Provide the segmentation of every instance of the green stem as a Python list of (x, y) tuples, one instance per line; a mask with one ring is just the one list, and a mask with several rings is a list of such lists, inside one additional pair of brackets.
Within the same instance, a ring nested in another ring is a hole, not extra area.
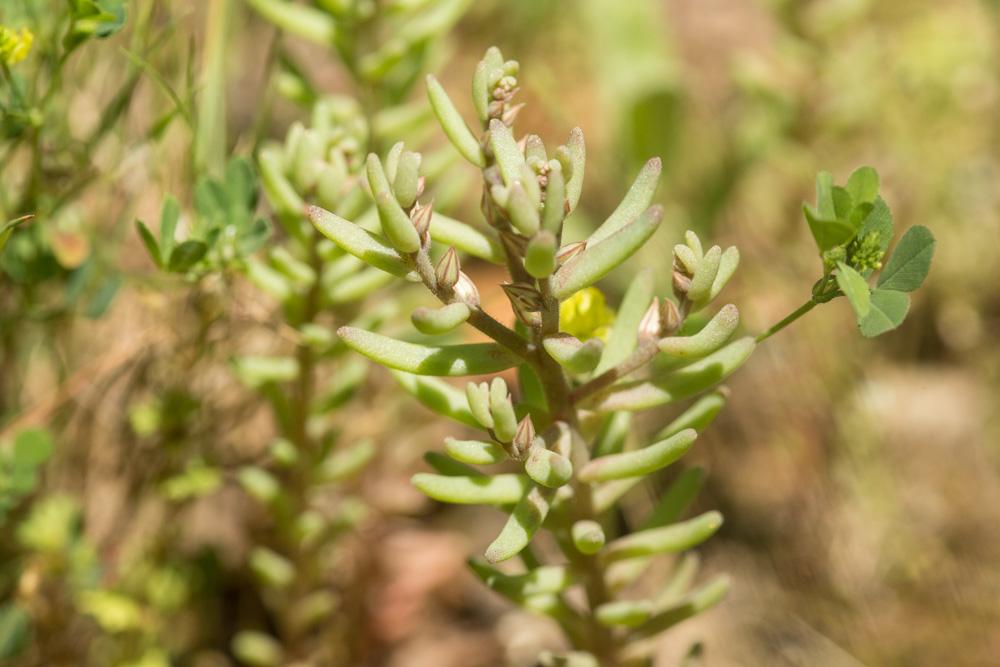
[(769, 338), (795, 321), (813, 309), (819, 303), (812, 298), (801, 306), (777, 323), (757, 336), (755, 340), (758, 344)]

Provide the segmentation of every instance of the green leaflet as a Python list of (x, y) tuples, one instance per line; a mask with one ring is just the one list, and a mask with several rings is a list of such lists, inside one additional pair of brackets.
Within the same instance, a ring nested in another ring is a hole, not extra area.
[(915, 226), (908, 229), (898, 243), (878, 279), (877, 284), (879, 289), (906, 292), (912, 292), (920, 287), (929, 271), (935, 244), (935, 239), (928, 228), (921, 226)]
[(906, 317), (909, 307), (909, 295), (903, 292), (875, 288), (870, 293), (870, 310), (866, 317), (859, 322), (859, 328), (864, 337), (875, 337), (898, 327)]
[(588, 244), (595, 243), (603, 240), (634, 220), (651, 205), (657, 188), (662, 167), (661, 158), (651, 158), (643, 167), (625, 196), (613, 213), (588, 238)]
[(583, 342), (576, 338), (567, 334), (559, 334), (543, 338), (543, 346), (548, 354), (571, 373), (586, 373), (594, 369), (600, 361), (603, 349), (603, 344), (599, 338), (593, 338)]
[(865, 318), (870, 309), (869, 287), (863, 276), (849, 266), (842, 262), (837, 262), (838, 271), (836, 277), (838, 285), (849, 301), (859, 322)]
[(354, 327), (346, 326), (338, 329), (338, 334), (349, 347), (375, 361), (390, 368), (420, 375), (447, 376), (475, 375), (493, 373), (512, 367), (518, 363), (518, 358), (497, 344), (468, 344), (433, 347), (409, 343)]
[(551, 279), (552, 292), (558, 299), (564, 299), (583, 288), (590, 286), (630, 257), (649, 239), (659, 226), (662, 219), (662, 207), (655, 206), (648, 209), (637, 219), (602, 241), (586, 248), (560, 268)]
[(462, 302), (456, 302), (437, 308), (418, 307), (411, 315), (411, 320), (416, 329), (422, 333), (429, 335), (438, 335), (452, 331), (466, 321), (469, 317), (471, 312), (468, 306)]
[(347, 252), (377, 268), (397, 276), (406, 277), (410, 272), (409, 262), (392, 247), (373, 234), (331, 212), (315, 206), (310, 206), (307, 211), (307, 215), (320, 232)]
[(461, 251), (498, 265), (503, 265), (505, 261), (503, 251), (499, 243), (494, 237), (467, 224), (435, 212), (431, 216), (430, 233), (432, 240), (445, 245), (452, 246)]
[(475, 166), (482, 168), (486, 163), (484, 154), (478, 140), (473, 134), (443, 88), (433, 75), (428, 75), (426, 81), (428, 96), (432, 108), (448, 138), (462, 156)]
[(686, 429), (673, 436), (640, 449), (596, 458), (586, 464), (578, 475), (581, 480), (587, 482), (599, 482), (643, 476), (672, 464), (679, 459), (690, 449), (697, 437), (697, 432), (692, 429)]
[(450, 437), (445, 439), (445, 451), (449, 456), (458, 461), (473, 465), (486, 465), (499, 463), (507, 459), (507, 455), (503, 448), (494, 443), (472, 440), (460, 440)]
[(495, 540), (490, 544), (485, 553), (485, 557), (489, 563), (497, 563), (508, 559), (516, 555), (526, 547), (535, 533), (541, 526), (549, 511), (551, 492), (546, 492), (534, 486), (525, 495), (515, 507), (508, 520)]
[(729, 340), (739, 324), (739, 312), (735, 305), (727, 304), (696, 334), (689, 336), (664, 338), (658, 341), (659, 350), (669, 357), (677, 359), (698, 359), (716, 351)]
[(847, 183), (846, 189), (855, 205), (866, 203), (874, 203), (878, 196), (879, 188), (879, 177), (875, 169), (867, 166), (863, 166), (854, 171), (850, 176)]
[(643, 268), (635, 276), (626, 291), (615, 317), (605, 350), (595, 371), (598, 375), (624, 361), (635, 349), (638, 343), (637, 333), (640, 323), (654, 296), (653, 274), (651, 269)]
[(489, 476), (450, 476), (427, 473), (417, 473), (410, 479), (414, 486), (430, 498), (443, 502), (457, 504), (477, 504), (512, 505), (519, 502), (533, 485), (527, 476), (516, 474), (501, 474)]
[(392, 374), (400, 385), (409, 393), (414, 396), (424, 405), (433, 411), (463, 424), (476, 428), (480, 425), (470, 410), (463, 392), (440, 380), (430, 377), (415, 375), (401, 371), (393, 370)]
[(615, 388), (597, 402), (596, 409), (603, 411), (621, 410), (638, 411), (690, 397), (712, 387), (730, 375), (746, 361), (755, 348), (753, 337), (744, 337), (729, 344), (711, 355), (655, 380), (626, 383)]
[(666, 553), (674, 553), (688, 549), (702, 543), (714, 534), (723, 523), (722, 515), (715, 511), (710, 511), (686, 521), (659, 528), (644, 530), (618, 539), (610, 543), (603, 553), (608, 562), (629, 558)]

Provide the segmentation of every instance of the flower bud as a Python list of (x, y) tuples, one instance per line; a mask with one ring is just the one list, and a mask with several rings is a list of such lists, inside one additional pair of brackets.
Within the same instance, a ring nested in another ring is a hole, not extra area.
[(461, 265), (456, 251), (454, 247), (449, 247), (438, 263), (436, 269), (436, 277), (438, 286), (443, 289), (453, 289), (458, 282), (461, 274)]
[(540, 294), (534, 287), (526, 283), (515, 283), (511, 284), (502, 284), (501, 286), (508, 298), (518, 319), (529, 325), (537, 324), (539, 319), (538, 313), (543, 309), (544, 303)]
[(523, 460), (525, 456), (535, 439), (536, 433), (531, 416), (527, 415), (518, 423), (512, 443), (512, 456), (517, 460)]
[(458, 279), (454, 286), (454, 293), (459, 299), (471, 307), (478, 307), (480, 304), (480, 296), (477, 288), (469, 276), (463, 272), (459, 271)]
[(425, 204), (416, 203), (410, 211), (410, 218), (413, 225), (417, 232), (423, 247), (427, 247), (430, 242), (430, 224), (432, 216), (433, 200)]

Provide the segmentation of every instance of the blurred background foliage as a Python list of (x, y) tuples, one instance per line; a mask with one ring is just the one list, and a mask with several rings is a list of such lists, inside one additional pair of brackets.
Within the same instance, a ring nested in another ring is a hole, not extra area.
[[(728, 522), (702, 552), (709, 571), (730, 571), (737, 585), (726, 605), (679, 628), (664, 643), (660, 663), (674, 665), (693, 640), (703, 641), (708, 665), (989, 665), (1000, 655), (1000, 450), (996, 398), (1000, 388), (1000, 5), (994, 0), (648, 0), (488, 1), (473, 3), (455, 29), (419, 57), (450, 91), (462, 86), (486, 46), (493, 44), (530, 66), (524, 114), (547, 142), (580, 124), (589, 140), (586, 194), (573, 224), (580, 237), (614, 205), (646, 157), (661, 155), (665, 172), (658, 199), (669, 207), (668, 224), (632, 262), (653, 267), (667, 292), (670, 248), (685, 228), (742, 251), (742, 269), (730, 289), (749, 331), (761, 330), (804, 301), (817, 266), (799, 206), (812, 198), (812, 174), (827, 168), (841, 181), (859, 164), (874, 165), (900, 225), (926, 224), (939, 239), (936, 264), (904, 327), (874, 342), (852, 335), (848, 304), (822, 309), (770, 341), (732, 382), (729, 408), (692, 453), (711, 472), (697, 509), (719, 508)], [(27, 214), (0, 252), (0, 659), (14, 665), (237, 665), (232, 641), (241, 629), (287, 623), (252, 583), (251, 552), (269, 529), (261, 508), (240, 491), (239, 468), (265, 453), (279, 430), (267, 406), (242, 389), (229, 359), (240, 353), (286, 354), (295, 346), (281, 326), (280, 307), (258, 297), (240, 276), (223, 270), (196, 282), (156, 271), (133, 230), (134, 219), (158, 220), (165, 195), (176, 195), (183, 211), (195, 211), (195, 183), (233, 154), (251, 158), (266, 140), (281, 141), (292, 122), (309, 118), (294, 72), (326, 94), (357, 94), (354, 82), (330, 50), (278, 32), (242, 1), (9, 1), (0, 6), (0, 24), (35, 33), (29, 57), (4, 67), (0, 97), (0, 224)], [(348, 625), (356, 665), (526, 665), (555, 635), (544, 623), (503, 606), (464, 573), (463, 554), (488, 542), (499, 518), (476, 510), (431, 508), (406, 482), (422, 450), (443, 435), (435, 421), (400, 397), (387, 375), (373, 372), (343, 420), (378, 443), (377, 462), (356, 482), (371, 515), (330, 557), (330, 588), (343, 594), (333, 618)], [(479, 219), (469, 171), (456, 170), (439, 196), (456, 218)], [(402, 85), (385, 94), (392, 102), (423, 99)], [(228, 10), (225, 30), (213, 29), (213, 12)], [(502, 294), (483, 294), (486, 307), (500, 309)], [(268, 657), (260, 645), (235, 652)]]

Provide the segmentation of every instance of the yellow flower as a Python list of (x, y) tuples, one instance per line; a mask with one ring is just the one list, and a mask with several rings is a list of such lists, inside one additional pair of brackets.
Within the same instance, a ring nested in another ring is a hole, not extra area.
[(577, 292), (564, 302), (560, 304), (560, 330), (582, 340), (593, 338), (606, 340), (610, 332), (610, 328), (614, 321), (615, 315), (614, 311), (607, 306), (603, 293), (595, 287), (589, 287)]
[(0, 59), (6, 66), (12, 66), (26, 58), (33, 44), (34, 36), (32, 32), (26, 28), (21, 28), (20, 31), (0, 25)]

